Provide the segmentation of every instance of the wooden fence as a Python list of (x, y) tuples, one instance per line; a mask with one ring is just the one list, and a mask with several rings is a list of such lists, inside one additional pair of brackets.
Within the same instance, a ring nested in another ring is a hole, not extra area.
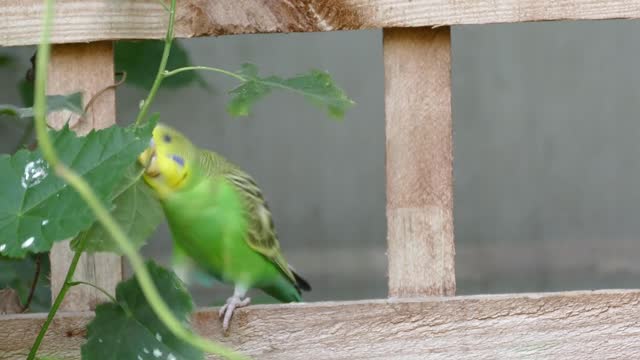
[[(640, 18), (640, 0), (324, 0), (275, 1), (253, 0), (178, 0), (176, 31), (178, 37), (210, 36), (246, 33), (302, 32), (383, 28), (385, 80), (389, 299), (365, 301), (253, 306), (237, 311), (230, 336), (222, 337), (216, 309), (200, 309), (193, 319), (198, 332), (261, 359), (640, 359), (640, 291), (610, 291), (454, 297), (455, 289), (452, 183), (451, 46), (450, 25), (530, 21), (629, 18)], [(167, 24), (167, 15), (157, 0), (58, 0), (55, 18), (49, 92), (66, 93), (83, 89), (86, 99), (114, 81), (112, 40), (163, 38)], [(96, 303), (104, 300), (94, 290), (73, 288), (45, 339), (40, 353), (65, 358), (79, 358), (79, 347)], [(0, 46), (32, 45), (38, 43), (43, 8), (41, 0), (20, 0), (0, 2)], [(10, 359), (24, 359), (46, 315), (42, 314), (0, 316), (0, 356)], [(121, 259), (112, 255), (84, 256), (76, 277), (112, 290), (121, 278)], [(115, 123), (115, 96), (112, 90), (101, 97), (81, 123), (70, 123), (81, 133)], [(71, 255), (65, 243), (56, 245), (51, 254), (53, 291), (60, 288)], [(65, 119), (51, 115), (48, 123), (57, 126)]]

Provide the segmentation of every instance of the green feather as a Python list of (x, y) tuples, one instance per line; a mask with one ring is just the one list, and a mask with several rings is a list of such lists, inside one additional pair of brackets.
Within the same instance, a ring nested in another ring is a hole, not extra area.
[(271, 213), (259, 187), (249, 175), (216, 153), (197, 149), (180, 133), (164, 125), (159, 125), (154, 131), (154, 152), (157, 164), (145, 179), (157, 191), (165, 212), (176, 248), (174, 258), (188, 267), (193, 265), (222, 281), (246, 288), (258, 288), (282, 302), (301, 301), (301, 290), (310, 290), (308, 283), (292, 271), (281, 252)]

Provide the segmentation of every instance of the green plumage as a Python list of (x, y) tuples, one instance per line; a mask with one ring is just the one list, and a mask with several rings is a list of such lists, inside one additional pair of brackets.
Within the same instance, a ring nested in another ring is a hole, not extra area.
[(270, 210), (258, 186), (250, 176), (216, 153), (195, 148), (186, 138), (176, 131), (164, 125), (158, 125), (154, 131), (153, 145), (146, 155), (146, 161), (153, 157), (144, 180), (156, 190), (161, 201), (174, 241), (174, 256), (179, 259), (191, 261), (207, 273), (224, 282), (236, 285), (236, 289), (258, 288), (282, 302), (301, 302), (301, 290), (310, 290), (310, 286), (291, 269), (281, 253)]
[[(185, 187), (162, 202), (177, 249), (193, 259), (198, 265), (223, 282), (239, 284), (247, 288), (259, 288), (280, 301), (285, 302), (301, 301), (300, 291), (295, 277), (281, 254), (270, 212), (259, 189), (251, 178), (214, 153), (206, 151), (199, 151), (200, 169), (203, 173), (196, 175)], [(243, 215), (244, 223), (239, 223), (233, 216), (234, 211)], [(225, 213), (216, 203), (225, 203), (229, 213)], [(238, 200), (241, 206), (234, 206), (232, 202)], [(233, 194), (229, 189), (236, 190)]]

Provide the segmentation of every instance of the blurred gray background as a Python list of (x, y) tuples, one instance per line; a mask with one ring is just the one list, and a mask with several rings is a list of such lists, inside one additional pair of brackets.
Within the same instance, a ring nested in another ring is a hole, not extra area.
[[(551, 22), (532, 24), (465, 26), (453, 28), (453, 83), (456, 267), (459, 294), (635, 287), (640, 284), (640, 192), (639, 139), (640, 75), (636, 70), (640, 53), (640, 22), (625, 21)], [(261, 185), (272, 207), (285, 256), (315, 287), (305, 300), (382, 298), (386, 296), (386, 238), (384, 160), (384, 86), (381, 31), (353, 32), (222, 37), (184, 41), (194, 64), (234, 69), (247, 60), (258, 64), (264, 74), (292, 75), (313, 68), (326, 69), (358, 104), (341, 123), (328, 119), (324, 113), (294, 94), (275, 93), (259, 104), (250, 118), (231, 119), (225, 112), (226, 91), (235, 85), (234, 81), (219, 75), (203, 74), (213, 90), (208, 92), (199, 87), (160, 92), (153, 110), (162, 112), (162, 119), (188, 134), (199, 145), (216, 150), (247, 169)], [(0, 103), (19, 103), (14, 85), (27, 69), (32, 49), (0, 49), (18, 55), (24, 63), (0, 70)], [(118, 118), (123, 124), (131, 121), (145, 92), (126, 87), (118, 89)], [(170, 239), (164, 224), (143, 252), (164, 263), (169, 263)], [(194, 288), (199, 304), (219, 303), (231, 293), (228, 287), (216, 286), (212, 289)], [(1, 122), (0, 150), (8, 151), (17, 139), (15, 126)]]

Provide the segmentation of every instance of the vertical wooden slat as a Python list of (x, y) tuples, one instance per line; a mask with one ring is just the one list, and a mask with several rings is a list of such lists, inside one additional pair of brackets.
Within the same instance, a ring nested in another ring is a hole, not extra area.
[[(48, 86), (48, 94), (66, 94), (82, 90), (84, 105), (100, 90), (114, 83), (113, 47), (111, 42), (95, 42), (97, 43), (55, 45), (52, 49)], [(52, 114), (48, 119), (48, 123), (55, 128), (60, 128), (71, 116), (70, 127), (80, 135), (84, 135), (94, 128), (98, 129), (108, 127), (115, 123), (115, 90), (109, 90), (100, 95), (93, 103), (86, 116), (79, 121), (78, 117), (67, 112)], [(76, 270), (74, 279), (91, 282), (113, 293), (116, 285), (122, 278), (121, 257), (106, 253), (105, 254), (83, 255)], [(54, 245), (50, 255), (51, 263), (51, 276), (52, 296), (56, 296), (63, 284), (67, 270), (73, 256), (68, 240)], [(92, 288), (84, 286), (78, 286), (70, 289), (60, 309), (77, 311), (94, 309), (97, 303), (104, 301), (104, 295)]]
[(385, 75), (386, 155), (389, 283), (389, 297), (406, 297), (436, 295), (454, 295), (455, 289), (453, 220), (452, 209), (453, 204), (451, 86), (450, 27), (435, 28), (399, 28), (385, 29), (383, 34)]

